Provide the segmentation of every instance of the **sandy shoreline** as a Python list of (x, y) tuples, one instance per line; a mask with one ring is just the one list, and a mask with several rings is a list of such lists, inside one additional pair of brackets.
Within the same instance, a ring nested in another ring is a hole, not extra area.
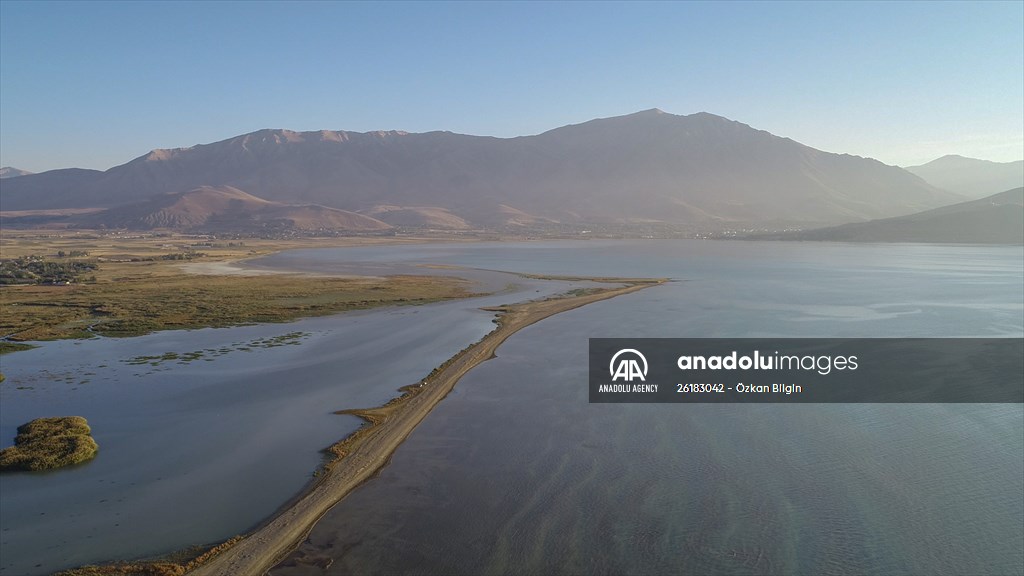
[(380, 276), (356, 275), (317, 273), (284, 269), (258, 268), (244, 265), (247, 259), (233, 259), (213, 262), (192, 262), (180, 264), (179, 268), (187, 274), (200, 275), (231, 276), (295, 275), (300, 276), (341, 278), (372, 280), (385, 280)]
[(641, 282), (621, 280), (629, 285), (576, 296), (559, 298), (489, 309), (500, 313), (498, 327), (478, 342), (452, 358), (427, 378), (422, 385), (405, 388), (404, 395), (381, 407), (364, 410), (347, 410), (342, 412), (361, 416), (371, 423), (330, 448), (339, 458), (328, 465), (322, 480), (313, 486), (290, 506), (264, 525), (189, 573), (196, 575), (213, 575), (262, 574), (270, 569), (304, 539), (317, 521), (332, 507), (386, 464), (392, 454), (426, 416), (454, 387), (461, 377), (477, 365), (493, 357), (498, 346), (514, 333), (547, 317), (592, 303), (657, 285), (660, 281)]

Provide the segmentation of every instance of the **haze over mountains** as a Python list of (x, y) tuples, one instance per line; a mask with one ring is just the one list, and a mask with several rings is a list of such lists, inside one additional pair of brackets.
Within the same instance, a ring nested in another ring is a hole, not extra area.
[[(718, 227), (749, 224), (780, 225), (824, 225), (906, 214), (955, 202), (959, 198), (902, 169), (867, 158), (823, 152), (706, 112), (680, 117), (656, 109), (554, 129), (538, 135), (504, 139), (439, 132), (426, 133), (263, 130), (218, 142), (181, 149), (157, 150), (106, 171), (67, 169), (5, 179), (0, 190), (3, 211), (78, 208), (110, 208), (142, 203), (163, 194), (188, 192), (199, 188), (229, 186), (263, 200), (284, 204), (315, 205), (360, 213), (397, 226), (413, 225), (443, 228), (494, 227), (553, 223), (650, 222)], [(114, 212), (109, 225), (127, 222)]]
[(816, 240), (858, 242), (978, 243), (1024, 244), (1024, 188), (1017, 188), (986, 197), (926, 211), (911, 215), (786, 234), (776, 235), (777, 239)]
[(934, 186), (964, 195), (969, 198), (979, 198), (1003, 191), (1024, 186), (1024, 161), (1019, 161), (1002, 163), (963, 157), (958, 155), (947, 155), (922, 165), (907, 167), (906, 170), (919, 176)]

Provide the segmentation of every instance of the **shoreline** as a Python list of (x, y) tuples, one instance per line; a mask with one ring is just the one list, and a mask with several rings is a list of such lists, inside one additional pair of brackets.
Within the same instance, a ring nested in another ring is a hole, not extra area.
[(246, 265), (247, 261), (268, 256), (268, 253), (263, 255), (204, 262), (190, 262), (177, 265), (184, 273), (197, 276), (257, 276), (286, 275), (315, 278), (332, 278), (373, 281), (386, 281), (386, 276), (347, 274), (321, 273), (285, 269), (252, 267)]
[(327, 450), (336, 457), (324, 467), (321, 479), (255, 531), (224, 546), (199, 566), (190, 566), (189, 574), (203, 576), (265, 573), (297, 546), (324, 514), (357, 487), (369, 479), (387, 463), (395, 451), (441, 400), (449, 394), (461, 377), (481, 363), (495, 356), (496, 349), (509, 337), (524, 328), (556, 314), (663, 283), (663, 280), (616, 279), (626, 285), (575, 296), (561, 297), (485, 309), (497, 313), (497, 328), (444, 363), (420, 383), (401, 388), (403, 394), (382, 406), (368, 409), (345, 409), (336, 413), (360, 416), (368, 423)]

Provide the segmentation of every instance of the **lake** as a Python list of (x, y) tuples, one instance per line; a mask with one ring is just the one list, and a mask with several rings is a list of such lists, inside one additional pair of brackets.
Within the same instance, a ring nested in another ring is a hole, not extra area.
[[(1016, 337), (1024, 336), (1024, 252), (1018, 247), (591, 240), (548, 242), (449, 244), (301, 250), (266, 257), (253, 265), (332, 273), (408, 272), (414, 262), (544, 274), (672, 277), (675, 282), (568, 312), (528, 327), (505, 342), (496, 358), (471, 372), (412, 435), (381, 474), (333, 509), (275, 574), (367, 572), (807, 572), (1018, 573), (1024, 570), (1024, 411), (1020, 405), (589, 405), (585, 391), (588, 337), (817, 337), (965, 336)], [(255, 525), (301, 490), (322, 458), (319, 450), (358, 427), (356, 418), (331, 414), (336, 409), (377, 405), (492, 328), (491, 316), (476, 309), (565, 290), (568, 284), (523, 280), (518, 288), (496, 296), (427, 306), (361, 312), (276, 325), (161, 333), (139, 338), (47, 343), (39, 349), (2, 357), (7, 381), (0, 385), (0, 432), (9, 440), (18, 424), (42, 415), (79, 414), (90, 419), (101, 453), (93, 462), (53, 473), (0, 475), (0, 574), (42, 573), (86, 562), (147, 556), (225, 538)], [(204, 352), (196, 361), (138, 361), (169, 352)], [(487, 287), (498, 290), (508, 279), (491, 275)]]
[(322, 519), (303, 546), (272, 571), (273, 575), (373, 573), (823, 573), (1007, 574), (1024, 572), (1024, 412), (1021, 405), (592, 405), (587, 402), (587, 338), (592, 337), (764, 337), (1021, 336), (1024, 330), (1023, 254), (1019, 247), (692, 242), (598, 242), (416, 247), (422, 259), (550, 274), (669, 276), (680, 281), (568, 312), (523, 330), (499, 349), (497, 358), (472, 371), (398, 451), (380, 476), (348, 497)]

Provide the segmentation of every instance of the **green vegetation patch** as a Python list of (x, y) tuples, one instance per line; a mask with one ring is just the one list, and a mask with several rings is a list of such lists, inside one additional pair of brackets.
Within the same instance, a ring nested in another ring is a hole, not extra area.
[(32, 349), (38, 347), (33, 345), (24, 343), (7, 341), (0, 341), (0, 355), (8, 353)]
[(0, 471), (28, 470), (33, 471), (53, 469), (78, 463), (94, 458), (98, 451), (98, 446), (91, 436), (91, 430), (85, 418), (75, 416), (40, 418), (18, 427), (14, 445), (0, 450)]

